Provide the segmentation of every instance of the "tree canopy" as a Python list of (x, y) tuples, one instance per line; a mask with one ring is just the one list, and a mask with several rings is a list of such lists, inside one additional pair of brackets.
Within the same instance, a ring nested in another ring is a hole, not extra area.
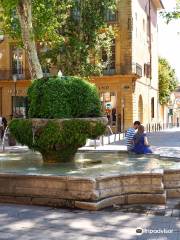
[(167, 12), (168, 11), (163, 11), (162, 14), (165, 18), (168, 24), (171, 20), (175, 19), (179, 19), (180, 17), (180, 0), (176, 0), (176, 7), (173, 11)]
[(74, 75), (79, 75), (86, 76), (90, 74), (96, 73), (102, 69), (103, 65), (100, 60), (94, 64), (92, 62), (92, 56), (98, 54), (103, 46), (110, 55), (110, 49), (111, 41), (114, 35), (111, 27), (106, 25), (105, 20), (105, 14), (108, 9), (114, 10), (116, 0), (60, 0), (0, 0), (1, 15), (1, 20), (3, 24), (3, 30), (14, 39), (18, 40), (24, 47), (27, 53), (31, 72), (32, 72), (32, 78), (37, 78), (42, 77), (41, 65), (39, 63), (39, 59), (37, 55), (36, 45), (39, 43), (44, 52), (41, 56), (41, 64), (46, 65), (56, 64), (63, 72), (63, 74)]
[(160, 104), (164, 104), (168, 103), (168, 102), (170, 98), (171, 93), (176, 89), (177, 85), (177, 80), (175, 72), (174, 68), (173, 70), (172, 68), (168, 62), (165, 58), (159, 58), (159, 100)]

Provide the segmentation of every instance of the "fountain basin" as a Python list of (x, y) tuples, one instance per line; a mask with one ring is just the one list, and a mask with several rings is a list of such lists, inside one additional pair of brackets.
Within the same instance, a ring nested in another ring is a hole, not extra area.
[[(159, 204), (165, 204), (167, 197), (180, 197), (180, 169), (177, 169), (180, 164), (179, 159), (161, 159), (154, 155), (148, 156), (130, 156), (126, 154), (112, 153), (77, 153), (76, 160), (74, 166), (61, 165), (60, 169), (64, 171), (59, 171), (58, 164), (51, 167), (43, 163), (40, 154), (26, 151), (20, 154), (15, 152), (5, 156), (14, 156), (13, 160), (9, 157), (4, 162), (1, 158), (0, 189), (0, 202), (32, 204), (60, 207), (65, 207), (78, 208), (92, 210), (98, 210), (116, 204), (140, 204), (144, 203)], [(31, 166), (30, 157), (28, 160), (28, 155), (35, 158)], [(24, 153), (25, 159), (22, 158)]]

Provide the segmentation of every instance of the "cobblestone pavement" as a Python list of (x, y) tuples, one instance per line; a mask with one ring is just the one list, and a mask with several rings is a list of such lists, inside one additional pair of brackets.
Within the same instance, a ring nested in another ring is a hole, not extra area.
[[(45, 207), (16, 205), (4, 204), (0, 204), (0, 239), (5, 240), (76, 240), (108, 240), (112, 239), (123, 240), (180, 240), (180, 211), (179, 209), (180, 201), (175, 201), (169, 201), (166, 206), (161, 205), (159, 206), (148, 205), (134, 206), (116, 206), (98, 212), (84, 211), (81, 210), (59, 209)], [(141, 235), (136, 234), (137, 228)]]

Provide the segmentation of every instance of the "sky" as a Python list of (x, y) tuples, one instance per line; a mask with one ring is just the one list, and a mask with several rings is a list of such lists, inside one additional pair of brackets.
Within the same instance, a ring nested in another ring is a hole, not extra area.
[[(164, 57), (168, 60), (171, 66), (175, 69), (179, 82), (180, 82), (180, 19), (178, 20), (174, 20), (168, 24), (165, 23), (164, 19), (160, 16), (159, 15), (158, 22), (158, 42), (159, 56)], [(163, 3), (166, 10), (172, 10), (175, 6), (175, 0), (162, 0)]]

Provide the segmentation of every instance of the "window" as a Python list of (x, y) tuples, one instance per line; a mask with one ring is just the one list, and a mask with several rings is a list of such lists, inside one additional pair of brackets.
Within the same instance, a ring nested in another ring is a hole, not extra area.
[(145, 77), (150, 78), (151, 72), (151, 67), (150, 63), (145, 63), (144, 66), (144, 76), (147, 76)]
[(143, 19), (143, 30), (145, 33), (145, 19)]
[(111, 47), (111, 51), (110, 56), (108, 56), (106, 51), (104, 49), (102, 52), (102, 61), (106, 67), (105, 68), (103, 72), (105, 74), (114, 74), (115, 72), (115, 40), (113, 40)]
[(81, 16), (79, 15), (81, 15), (80, 10), (80, 1), (78, 0), (74, 0), (74, 5), (72, 11), (71, 9), (71, 14), (72, 18), (76, 21), (79, 21)]
[(151, 118), (154, 118), (154, 98), (155, 97), (151, 98)]
[(135, 14), (135, 19), (137, 22), (137, 11)]
[(12, 115), (15, 115), (17, 117), (22, 117), (20, 118), (25, 117), (23, 118), (27, 117), (28, 109), (28, 99), (27, 97), (19, 96), (12, 96)]
[(147, 16), (147, 36), (148, 40), (150, 36), (150, 18), (151, 17)]
[(42, 66), (43, 76), (44, 77), (48, 77), (52, 74), (50, 74), (50, 70), (48, 66), (44, 66), (43, 68)]
[(108, 9), (105, 14), (105, 21), (110, 22), (118, 21), (117, 20), (117, 12), (110, 9)]
[(79, 21), (80, 19), (80, 10), (78, 8), (74, 8), (72, 11), (72, 16), (74, 20)]
[(12, 60), (12, 75), (15, 75), (17, 79), (23, 79), (23, 50), (20, 48), (14, 46), (13, 48), (12, 46), (11, 62)]

